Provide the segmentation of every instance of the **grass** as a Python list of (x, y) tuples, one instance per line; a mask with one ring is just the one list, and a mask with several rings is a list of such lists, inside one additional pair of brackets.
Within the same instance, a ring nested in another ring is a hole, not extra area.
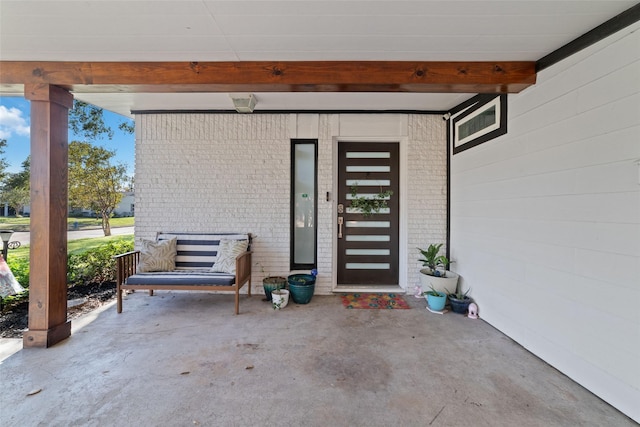
[[(97, 229), (101, 228), (101, 220), (91, 217), (69, 217), (67, 221), (68, 225), (68, 230)], [(23, 232), (29, 231), (30, 221), (30, 217), (0, 217), (0, 229), (10, 229)], [(134, 225), (134, 217), (120, 217), (118, 218), (111, 218), (110, 223), (111, 227), (125, 227)], [(77, 228), (74, 226), (77, 222)]]
[[(131, 235), (122, 235), (118, 236), (114, 236), (93, 238), (88, 238), (73, 240), (69, 240), (67, 250), (68, 254), (76, 254), (86, 252), (109, 242), (125, 241), (129, 241), (133, 242), (135, 236)], [(29, 246), (25, 245), (17, 249), (13, 249), (9, 250), (8, 255), (11, 259), (29, 259)]]

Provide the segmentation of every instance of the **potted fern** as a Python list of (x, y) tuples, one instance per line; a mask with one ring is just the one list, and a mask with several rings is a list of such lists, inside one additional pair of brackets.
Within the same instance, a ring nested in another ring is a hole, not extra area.
[(454, 272), (447, 270), (447, 266), (452, 262), (448, 260), (446, 256), (439, 254), (440, 250), (443, 245), (441, 242), (437, 244), (430, 244), (426, 250), (418, 248), (422, 256), (419, 260), (425, 268), (420, 270), (420, 279), (423, 291), (432, 287), (437, 291), (443, 292), (446, 294), (455, 293), (457, 289), (457, 285), (459, 276)]

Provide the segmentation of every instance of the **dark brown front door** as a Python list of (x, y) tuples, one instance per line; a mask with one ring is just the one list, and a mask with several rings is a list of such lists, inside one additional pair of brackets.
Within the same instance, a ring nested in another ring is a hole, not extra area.
[[(371, 286), (398, 285), (399, 269), (399, 147), (399, 143), (351, 142), (339, 142), (338, 175), (338, 203), (336, 217), (338, 224), (338, 285), (367, 285)], [(386, 206), (378, 210), (374, 208), (370, 215), (363, 214), (362, 210), (351, 207), (353, 198), (383, 199)], [(391, 195), (379, 196), (390, 191)]]

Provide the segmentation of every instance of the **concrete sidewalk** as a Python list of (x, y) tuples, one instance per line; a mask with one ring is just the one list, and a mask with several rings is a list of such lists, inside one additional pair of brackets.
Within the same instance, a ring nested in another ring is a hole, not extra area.
[[(67, 240), (75, 240), (85, 238), (104, 237), (104, 234), (101, 228), (95, 229), (72, 231), (67, 231)], [(30, 232), (16, 232), (11, 236), (11, 241), (19, 241), (23, 245), (30, 245)], [(134, 234), (134, 226), (129, 227), (115, 227), (111, 229), (111, 235), (125, 235)]]
[(117, 315), (114, 305), (79, 322), (75, 321), (71, 338), (49, 349), (23, 349), (0, 363), (0, 424), (10, 426), (115, 426), (132, 425), (163, 426), (395, 426), (634, 426), (631, 420), (530, 353), (481, 320), (472, 320), (457, 314), (436, 315), (425, 310), (425, 301), (406, 296), (413, 310), (351, 310), (343, 308), (339, 296), (315, 296), (309, 305), (291, 305), (275, 313), (260, 295), (241, 298), (241, 315), (233, 316), (233, 296), (190, 292), (159, 292), (152, 297), (140, 292), (126, 296), (123, 314)]

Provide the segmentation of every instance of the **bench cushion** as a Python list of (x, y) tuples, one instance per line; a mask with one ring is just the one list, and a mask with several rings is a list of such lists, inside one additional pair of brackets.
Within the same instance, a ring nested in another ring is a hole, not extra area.
[(181, 271), (138, 273), (128, 276), (125, 282), (126, 285), (139, 285), (196, 286), (200, 285), (205, 286), (211, 285), (218, 286), (232, 286), (235, 281), (235, 275), (224, 273), (218, 273), (202, 271), (190, 271), (185, 270)]

